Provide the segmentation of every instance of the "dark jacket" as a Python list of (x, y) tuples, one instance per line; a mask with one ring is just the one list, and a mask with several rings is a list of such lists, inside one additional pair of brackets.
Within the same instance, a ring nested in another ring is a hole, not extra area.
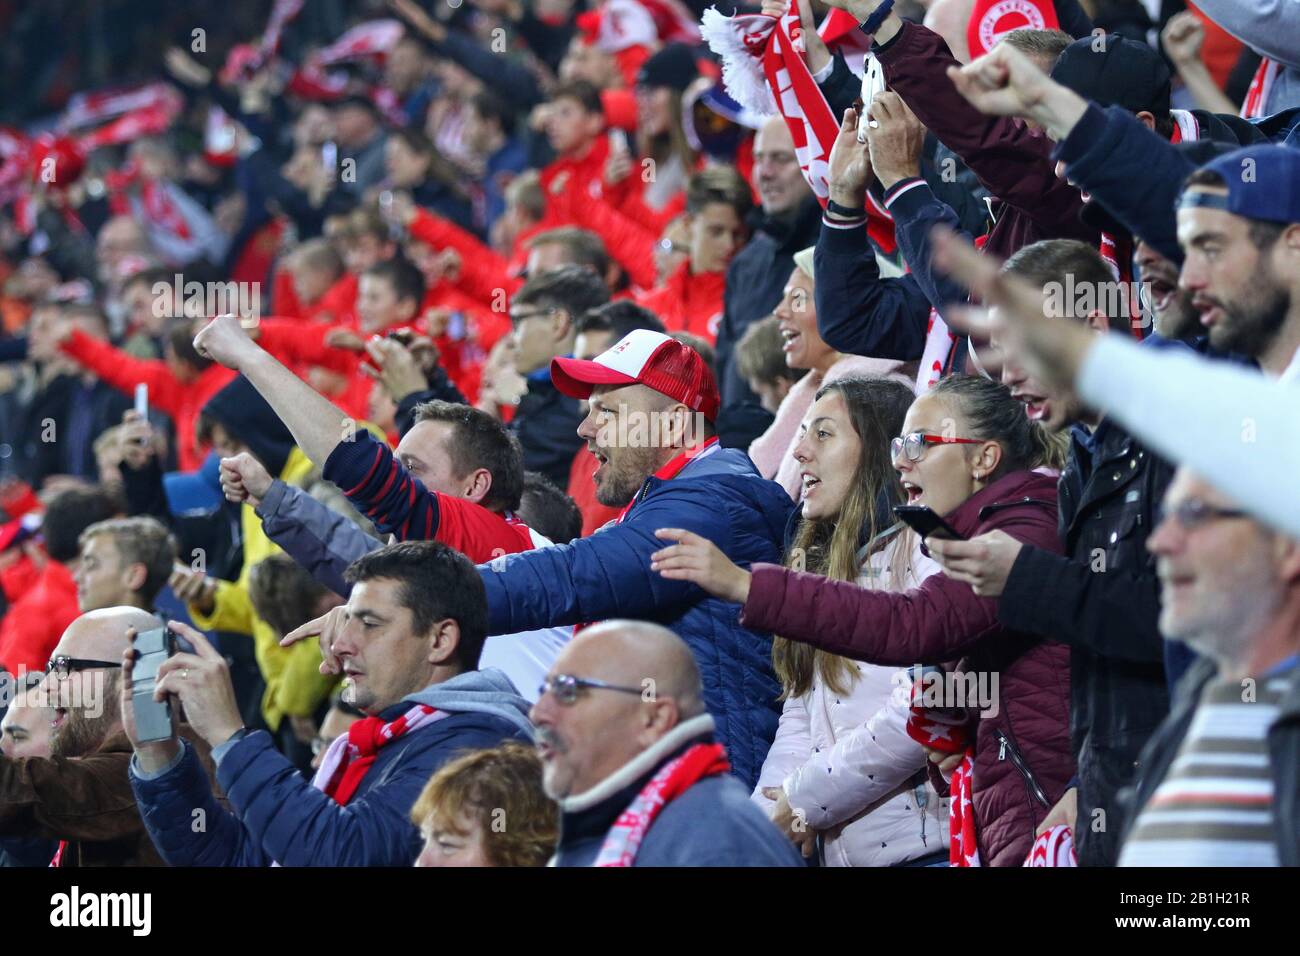
[[(802, 861), (791, 843), (749, 798), (749, 790), (728, 773), (702, 778), (666, 804), (648, 828), (632, 864), (639, 867), (800, 866)], [(694, 731), (698, 718), (682, 725), (586, 793), (562, 801), (561, 835), (553, 863), (563, 868), (592, 866), (612, 825), (659, 769), (697, 743), (713, 743), (712, 733)]]
[[(853, 659), (894, 666), (957, 661), (962, 672), (997, 675), (996, 712), (980, 717), (975, 738), (973, 795), (980, 855), (985, 865), (1021, 866), (1029, 851), (1038, 824), (1063, 793), (1074, 771), (1068, 732), (1069, 669), (1067, 648), (1005, 627), (997, 619), (997, 600), (976, 596), (970, 586), (937, 572), (916, 588), (900, 593), (864, 589), (853, 584), (767, 564), (755, 567), (741, 622)], [(1044, 550), (1059, 554), (1055, 481), (1034, 472), (1015, 472), (1000, 479), (967, 500), (945, 518), (959, 534), (970, 537), (996, 529)]]
[(734, 257), (727, 270), (724, 297), (724, 311), (717, 337), (715, 367), (724, 407), (758, 401), (741, 375), (734, 360), (734, 349), (750, 325), (770, 313), (780, 302), (786, 284), (794, 267), (793, 254), (816, 243), (820, 226), (821, 210), (816, 198), (809, 194), (792, 219), (770, 217), (757, 208), (751, 216), (750, 223), (754, 229), (753, 237)]
[(889, 88), (901, 96), (922, 124), (958, 155), (999, 201), (994, 208), (995, 222), (984, 249), (1002, 259), (1026, 245), (1043, 239), (1060, 238), (1080, 239), (1096, 246), (1100, 236), (1078, 219), (1083, 203), (1078, 189), (1054, 175), (1051, 139), (1017, 119), (984, 115), (968, 102), (946, 76), (946, 68), (959, 65), (940, 36), (920, 25), (905, 22), (901, 30), (886, 46), (873, 46)]
[(582, 442), (576, 431), (583, 418), (578, 400), (561, 394), (552, 384), (548, 366), (527, 376), (527, 390), (520, 401), (510, 427), (520, 442), (525, 470), (541, 472), (560, 488), (566, 487), (573, 459)]
[[(914, 275), (909, 274), (894, 278), (882, 278), (865, 225), (848, 229), (823, 222), (814, 253), (814, 294), (818, 331), (827, 344), (843, 353), (904, 361), (918, 360), (923, 352), (931, 305)], [(914, 270), (920, 265), (909, 262)]]
[[(446, 711), (450, 715), (395, 739), (381, 748), (346, 807), (305, 781), (287, 758), (275, 750), (271, 736), (259, 730), (220, 746), (216, 778), (229, 796), (229, 811), (217, 806), (192, 747), (186, 746), (180, 761), (157, 777), (142, 779), (132, 767), (130, 782), (148, 831), (164, 860), (173, 865), (264, 866), (275, 860), (286, 866), (412, 865), (420, 852), (421, 837), (408, 815), (428, 779), (444, 763), (468, 750), (493, 747), (508, 739), (529, 740), (528, 705), (499, 670), (471, 671), (407, 697), (379, 715), (388, 722), (420, 702)], [(196, 834), (192, 821), (201, 809), (207, 830)]]
[[(1275, 832), (1280, 865), (1287, 867), (1300, 867), (1300, 668), (1293, 668), (1289, 688), (1280, 703), (1278, 718), (1267, 730), (1267, 744), (1273, 787), (1272, 825)], [(1148, 742), (1139, 759), (1142, 771), (1136, 785), (1124, 794), (1121, 803), (1125, 810), (1121, 843), (1127, 839), (1138, 816), (1164, 780), (1180, 749), (1193, 720), (1204, 688), (1217, 674), (1217, 666), (1213, 660), (1203, 659), (1193, 666), (1179, 686), (1169, 715)]]
[(26, 413), (23, 433), (16, 443), (19, 474), (28, 482), (37, 485), (48, 475), (65, 474), (96, 481), (99, 476), (93, 443), (104, 431), (121, 423), (123, 412), (133, 406), (131, 399), (101, 380), (85, 385), (82, 373), (58, 375), (36, 394)]
[[(149, 837), (129, 779), (128, 768), (134, 751), (125, 734), (119, 731), (94, 752), (84, 757), (0, 759), (0, 836), (41, 837), (57, 841), (70, 841), (61, 859), (61, 866), (159, 866), (165, 863)], [(214, 793), (202, 768), (213, 769), (209, 747), (184, 724), (180, 731), (191, 760), (203, 779), (202, 797), (205, 806), (221, 809), (226, 801)], [(186, 808), (186, 821), (193, 820)]]
[(1076, 439), (1058, 486), (1061, 537), (1065, 556), (1030, 546), (1022, 547), (998, 603), (998, 619), (1009, 628), (1049, 636), (1070, 646), (1071, 742), (1078, 768), (1078, 819), (1074, 843), (1081, 865), (1113, 866), (1118, 858), (1118, 793), (1136, 778), (1138, 753), (1168, 712), (1162, 641), (1158, 628), (1160, 586), (1155, 571), (1155, 558), (1145, 547), (1174, 468), (1142, 448), (1135, 439), (1116, 424), (1104, 421), (1095, 434), (1096, 451), (1091, 453)]
[(751, 787), (755, 784), (778, 724), (780, 687), (771, 667), (771, 639), (765, 628), (748, 629), (737, 622), (737, 605), (710, 596), (695, 584), (666, 578), (650, 570), (650, 555), (666, 545), (654, 533), (663, 527), (684, 528), (716, 543), (737, 565), (780, 561), (784, 527), (794, 504), (780, 486), (761, 477), (743, 451), (720, 449), (692, 460), (671, 480), (648, 478), (624, 520), (570, 543), (502, 557), (479, 567), (487, 590), (490, 635), (623, 618), (651, 620), (669, 627), (689, 645), (701, 672), (705, 704), (717, 723), (719, 740), (728, 748), (734, 774)]

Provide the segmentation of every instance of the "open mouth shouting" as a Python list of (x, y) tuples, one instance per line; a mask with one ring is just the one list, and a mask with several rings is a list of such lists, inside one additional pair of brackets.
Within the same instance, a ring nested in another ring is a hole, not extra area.
[(904, 480), (902, 483), (903, 489), (907, 496), (907, 504), (911, 505), (915, 505), (920, 503), (923, 493), (923, 489), (918, 485), (912, 482)]
[(815, 475), (806, 471), (801, 473), (800, 478), (802, 485), (802, 493), (805, 500), (812, 495), (820, 485), (820, 479)]

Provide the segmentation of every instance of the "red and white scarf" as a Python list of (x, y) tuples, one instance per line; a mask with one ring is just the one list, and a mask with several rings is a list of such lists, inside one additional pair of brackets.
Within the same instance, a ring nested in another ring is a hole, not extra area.
[[(829, 197), (829, 156), (841, 126), (805, 63), (798, 10), (792, 3), (789, 13), (779, 19), (764, 15), (739, 15), (727, 18), (711, 7), (703, 13), (701, 33), (713, 52), (722, 59), (723, 82), (729, 94), (742, 106), (764, 115), (781, 114), (789, 127), (801, 169), (823, 208)], [(868, 193), (867, 210), (869, 235), (886, 255), (896, 250), (892, 217)], [(819, 29), (819, 36), (840, 31), (836, 18), (829, 16)]]
[(1059, 824), (1038, 835), (1023, 866), (1028, 867), (1077, 867), (1078, 863), (1074, 848), (1071, 828), (1064, 824)]
[(1263, 117), (1274, 82), (1281, 68), (1277, 61), (1264, 57), (1260, 62), (1249, 87), (1240, 112), (1241, 118), (1252, 119)]
[(701, 779), (726, 773), (730, 768), (725, 749), (721, 744), (699, 744), (693, 746), (680, 756), (666, 763), (641, 790), (619, 816), (608, 833), (592, 865), (596, 867), (630, 867), (650, 826), (666, 805)]
[(394, 740), (443, 718), (449, 714), (424, 704), (418, 704), (393, 721), (385, 722), (380, 717), (367, 717), (354, 722), (347, 733), (336, 738), (327, 750), (320, 766), (312, 781), (313, 786), (325, 793), (341, 805), (347, 805), (382, 748)]
[(948, 708), (928, 707), (923, 703), (924, 681), (913, 683), (909, 714), (905, 728), (908, 735), (925, 747), (951, 755), (964, 754), (949, 783), (950, 795), (950, 865), (957, 867), (980, 866), (976, 825), (972, 796), (973, 762), (974, 752), (969, 743), (970, 715), (966, 708)]

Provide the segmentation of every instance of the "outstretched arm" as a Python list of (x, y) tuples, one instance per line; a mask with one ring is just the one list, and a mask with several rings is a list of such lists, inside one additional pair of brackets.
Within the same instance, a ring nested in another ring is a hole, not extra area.
[(244, 374), (291, 432), (297, 445), (315, 464), (322, 465), (333, 449), (347, 437), (355, 433), (356, 423), (249, 338), (236, 317), (227, 315), (214, 318), (195, 338), (194, 344), (199, 353)]

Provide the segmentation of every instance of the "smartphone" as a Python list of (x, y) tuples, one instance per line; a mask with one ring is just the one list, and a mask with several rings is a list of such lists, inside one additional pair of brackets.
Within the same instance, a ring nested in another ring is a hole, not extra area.
[(616, 151), (624, 153), (629, 152), (629, 141), (626, 133), (622, 128), (614, 127), (608, 130), (608, 136), (611, 148)]
[(148, 415), (148, 387), (147, 383), (142, 382), (135, 385), (134, 398), (134, 411), (147, 421)]
[(337, 168), (338, 153), (337, 146), (333, 141), (326, 141), (321, 148), (321, 158), (322, 164), (328, 172), (332, 175), (336, 172)]
[(965, 540), (967, 539), (956, 531), (941, 517), (927, 506), (901, 505), (893, 508), (894, 513), (905, 523), (918, 532), (923, 538), (936, 537), (954, 540)]
[(132, 676), (132, 697), (138, 741), (143, 743), (169, 739), (174, 736), (172, 707), (170, 700), (154, 701), (153, 694), (156, 686), (158, 671), (163, 662), (175, 652), (175, 636), (165, 627), (138, 632), (133, 645), (137, 653)]
[(165, 626), (137, 633), (133, 647), (137, 651), (132, 680), (132, 696), (138, 741), (150, 742), (168, 739), (174, 736), (173, 709), (169, 698), (160, 702), (153, 699), (159, 669), (163, 662), (179, 650), (192, 653), (192, 645)]

